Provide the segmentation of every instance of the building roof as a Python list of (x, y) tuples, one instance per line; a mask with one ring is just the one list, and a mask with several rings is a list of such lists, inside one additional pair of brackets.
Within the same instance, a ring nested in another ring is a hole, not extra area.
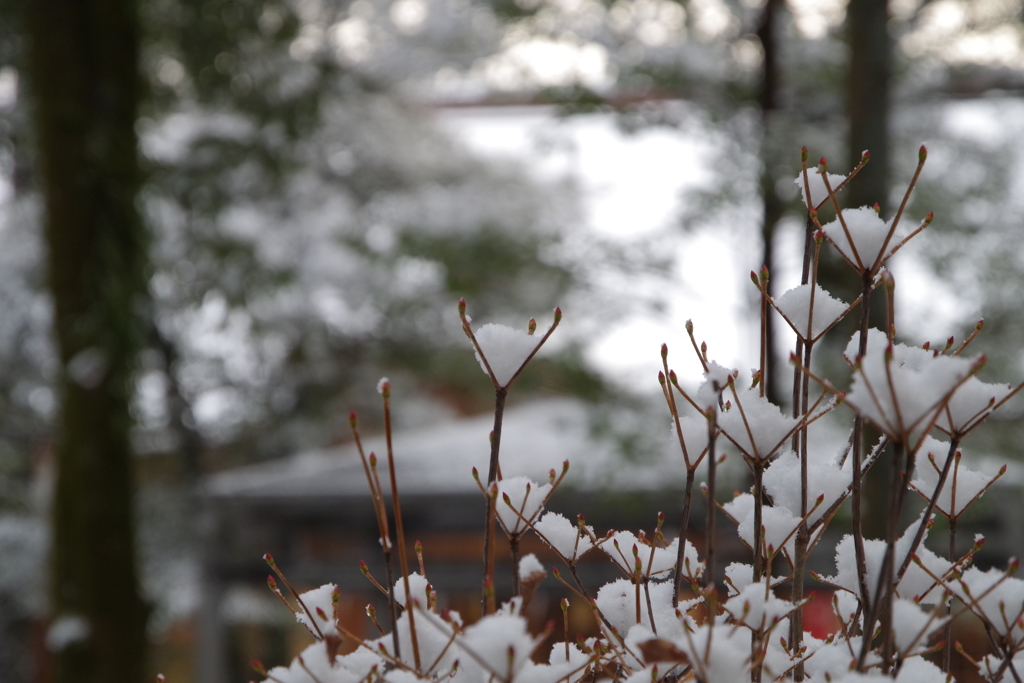
[[(545, 481), (551, 468), (560, 472), (564, 460), (570, 460), (570, 473), (563, 484), (571, 488), (600, 489), (624, 487), (635, 490), (661, 489), (683, 480), (682, 459), (667, 452), (653, 462), (645, 461), (641, 467), (625, 462), (612, 440), (595, 437), (586, 405), (576, 400), (557, 397), (508, 408), (504, 415), (501, 442), (501, 464), (503, 477), (528, 476), (537, 481)], [(477, 488), (471, 473), (475, 466), (486, 479), (493, 415), (484, 415), (441, 422), (436, 425), (394, 433), (393, 446), (399, 489), (406, 495), (476, 492)], [(302, 453), (276, 461), (239, 468), (209, 477), (205, 494), (215, 498), (248, 499), (278, 499), (294, 497), (346, 497), (367, 495), (367, 481), (354, 443)], [(382, 435), (364, 439), (364, 451), (378, 453), (381, 480), (387, 477), (386, 446)]]

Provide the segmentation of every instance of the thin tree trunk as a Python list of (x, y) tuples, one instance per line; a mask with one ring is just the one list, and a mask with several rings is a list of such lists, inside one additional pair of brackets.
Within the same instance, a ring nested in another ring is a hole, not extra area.
[[(761, 86), (758, 99), (761, 112), (762, 139), (761, 144), (761, 162), (762, 166), (760, 183), (763, 206), (762, 237), (763, 251), (761, 264), (768, 268), (770, 277), (774, 272), (773, 243), (776, 228), (784, 213), (784, 206), (775, 189), (777, 179), (771, 138), (772, 132), (772, 121), (779, 106), (778, 96), (781, 76), (779, 67), (777, 30), (780, 15), (785, 6), (783, 0), (767, 0), (757, 34), (761, 42), (763, 53)], [(767, 352), (764, 382), (765, 396), (773, 403), (778, 404), (782, 401), (777, 388), (776, 369), (778, 365), (778, 355), (774, 351), (774, 331), (776, 322), (774, 315), (769, 315), (766, 321)], [(769, 292), (775, 294), (773, 283), (776, 278), (770, 278), (768, 284)]]
[(144, 273), (147, 240), (136, 205), (140, 182), (134, 126), (139, 95), (137, 18), (134, 4), (126, 0), (33, 0), (27, 8), (30, 49), (30, 75), (39, 147), (40, 181), (45, 196), (45, 239), (48, 251), (49, 286), (54, 302), (54, 326), (61, 366), (60, 385), (61, 408), (56, 445), (57, 479), (54, 501), (51, 599), (55, 626), (51, 627), (54, 682), (63, 683), (138, 683), (144, 677), (146, 608), (139, 594), (136, 570), (130, 406), (134, 360), (145, 330), (139, 321), (146, 308)]

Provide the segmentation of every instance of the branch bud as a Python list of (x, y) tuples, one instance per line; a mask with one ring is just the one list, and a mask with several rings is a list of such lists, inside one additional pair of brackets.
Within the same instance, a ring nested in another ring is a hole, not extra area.
[(763, 265), (760, 274), (760, 281), (767, 283), (769, 279), (769, 271), (767, 265)]
[(561, 307), (556, 307), (554, 311), (554, 321), (556, 324), (560, 322), (562, 318), (562, 312), (560, 308)]
[(355, 429), (357, 425), (357, 415), (354, 410), (350, 411), (349, 420), (350, 428)]
[(528, 324), (528, 335), (532, 336), (536, 332), (537, 324), (535, 318), (531, 317)]
[(685, 323), (684, 327), (688, 335), (692, 335), (693, 333), (693, 325), (692, 320), (688, 319)]
[(663, 343), (661, 347), (661, 356), (663, 359), (667, 359), (668, 353), (668, 348), (667, 343)]
[(919, 163), (924, 163), (927, 157), (927, 150), (926, 146), (922, 144), (919, 149)]
[(861, 163), (866, 163), (870, 160), (871, 156), (869, 150), (865, 150), (862, 152)]
[(807, 162), (809, 155), (809, 151), (807, 147), (803, 145), (800, 152), (800, 156), (801, 162)]
[(458, 310), (460, 317), (464, 317), (466, 313), (467, 305), (464, 297), (459, 299), (458, 306)]
[(275, 563), (274, 559), (270, 553), (265, 553), (263, 557), (263, 558), (267, 563), (269, 565), (274, 568)]

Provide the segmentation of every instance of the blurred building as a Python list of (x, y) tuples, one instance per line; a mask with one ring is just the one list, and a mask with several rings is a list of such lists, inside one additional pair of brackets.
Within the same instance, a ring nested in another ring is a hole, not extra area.
[[(309, 642), (309, 636), (265, 586), (269, 569), (261, 556), (269, 551), (299, 591), (333, 581), (342, 591), (342, 608), (352, 631), (372, 639), (377, 633), (365, 612), (366, 604), (375, 602), (383, 624), (388, 611), (381, 595), (360, 571), (359, 560), (366, 560), (372, 574), (384, 584), (383, 560), (364, 469), (354, 443), (216, 475), (207, 482), (201, 608), (195, 681), (205, 683), (252, 679), (247, 662), (256, 656), (269, 665), (283, 663), (291, 653)], [(570, 460), (570, 471), (547, 507), (572, 519), (581, 512), (600, 535), (610, 528), (653, 531), (659, 510), (670, 520), (679, 519), (684, 472), (665, 439), (664, 457), (638, 462), (623, 461), (612, 443), (593, 434), (586, 406), (572, 399), (550, 399), (507, 409), (503, 420), (501, 463), (504, 478), (525, 475), (540, 483), (547, 481), (551, 469), (561, 472), (563, 461)], [(439, 594), (439, 606), (459, 611), (469, 621), (479, 616), (484, 499), (471, 473), (475, 466), (486, 479), (493, 416), (485, 415), (394, 434), (393, 447), (407, 543), (423, 542), (427, 577)], [(529, 615), (537, 632), (554, 616), (561, 623), (559, 600), (570, 593), (549, 575), (530, 604)], [(604, 552), (592, 551), (580, 567), (585, 583), (595, 589), (618, 574)], [(511, 595), (511, 573), (508, 545), (499, 531), (496, 580), (499, 597)], [(562, 566), (554, 554), (531, 533), (523, 539), (522, 554), (536, 553), (545, 566)], [(381, 481), (388, 492), (386, 446), (381, 437), (366, 440), (364, 451), (378, 454)], [(573, 634), (593, 630), (589, 607), (580, 601), (571, 612)], [(695, 509), (691, 539), (700, 546), (701, 511)], [(410, 546), (410, 570), (419, 569)]]

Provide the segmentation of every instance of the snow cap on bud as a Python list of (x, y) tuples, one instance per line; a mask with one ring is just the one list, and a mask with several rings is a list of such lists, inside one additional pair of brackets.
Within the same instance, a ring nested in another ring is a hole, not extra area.
[(537, 326), (536, 319), (531, 317), (528, 324), (528, 335), (533, 336), (536, 330)]
[(386, 377), (382, 377), (379, 381), (377, 385), (377, 389), (378, 393), (382, 395), (386, 399), (390, 397), (391, 389), (389, 379)]
[(919, 162), (924, 163), (927, 157), (927, 150), (926, 146), (922, 144), (919, 149)]
[(157, 683), (164, 683), (166, 679), (165, 678), (163, 674), (157, 674), (156, 679)]
[(665, 520), (665, 515), (663, 511), (659, 511), (657, 518), (657, 527), (660, 527), (659, 528), (664, 524)]
[(369, 618), (374, 619), (376, 615), (375, 608), (372, 603), (368, 603), (366, 607), (366, 613)]
[(800, 156), (802, 162), (807, 162), (809, 155), (809, 149), (804, 145), (801, 149)]
[(585, 518), (584, 516), (581, 512), (577, 517), (577, 525), (581, 528), (585, 527)]
[(870, 159), (870, 152), (869, 150), (865, 150), (862, 152), (861, 163), (867, 163)]
[(567, 611), (569, 606), (569, 602), (568, 599), (563, 597), (560, 602), (560, 607), (563, 612)]
[(353, 410), (350, 411), (349, 420), (350, 427), (354, 429), (357, 425), (357, 413)]
[(263, 557), (263, 558), (267, 563), (269, 565), (272, 567), (276, 566), (275, 565), (274, 559), (270, 553), (265, 553)]

